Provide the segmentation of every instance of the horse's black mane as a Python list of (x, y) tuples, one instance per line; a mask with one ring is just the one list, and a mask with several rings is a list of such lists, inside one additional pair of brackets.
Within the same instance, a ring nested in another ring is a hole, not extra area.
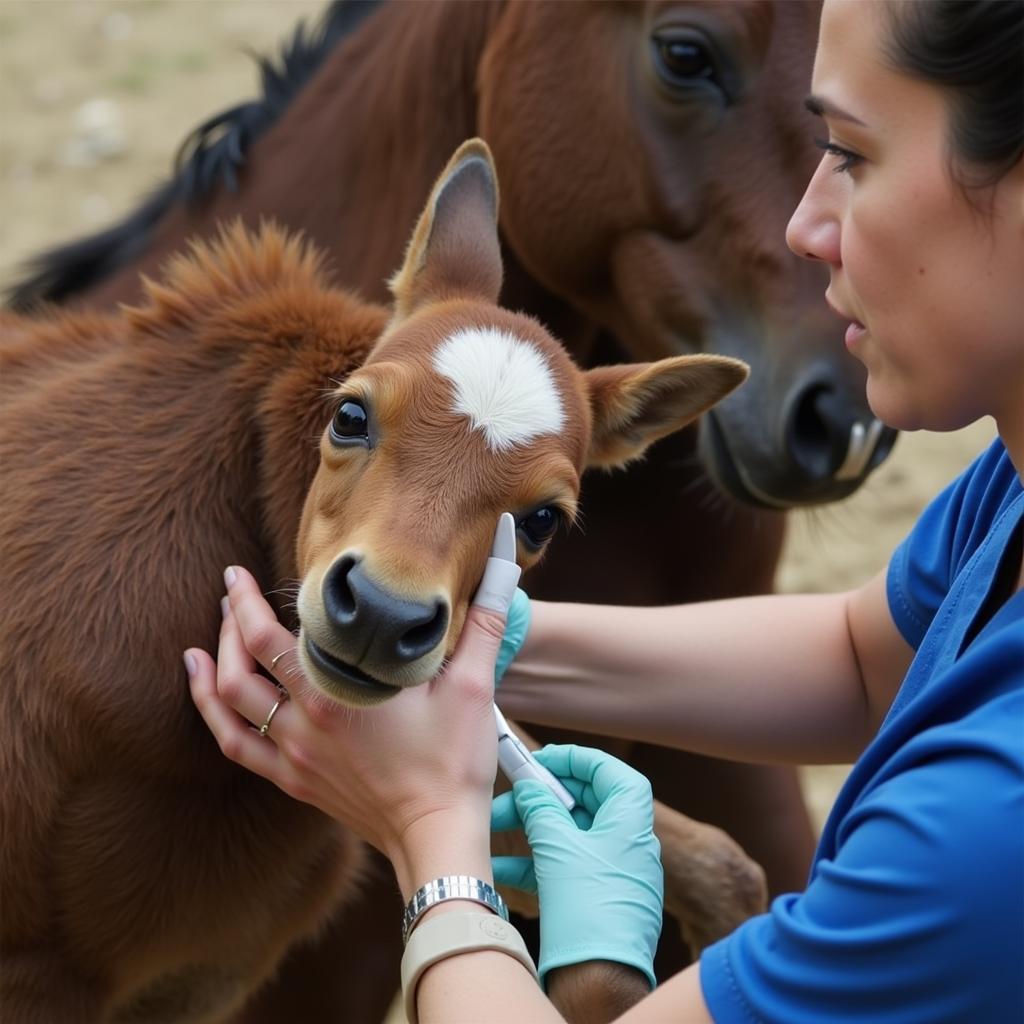
[(218, 182), (233, 192), (238, 188), (237, 172), (251, 143), (273, 123), (316, 72), (339, 39), (349, 34), (377, 7), (381, 0), (334, 0), (313, 28), (302, 22), (283, 46), (278, 63), (266, 56), (257, 56), (262, 94), (258, 99), (240, 104), (209, 118), (193, 130), (178, 149), (172, 179), (152, 192), (132, 214), (113, 227), (83, 239), (45, 251), (28, 261), (25, 278), (9, 290), (8, 305), (21, 312), (45, 302), (59, 303), (111, 274), (145, 249), (150, 231), (176, 202), (195, 203)]

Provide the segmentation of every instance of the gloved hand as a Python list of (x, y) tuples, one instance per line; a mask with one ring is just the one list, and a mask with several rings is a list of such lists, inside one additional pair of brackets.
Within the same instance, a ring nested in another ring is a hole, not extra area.
[(653, 797), (648, 779), (624, 763), (600, 750), (574, 745), (547, 746), (534, 755), (564, 783), (581, 805), (571, 815), (545, 785), (533, 780), (518, 781), (511, 792), (496, 797), (492, 806), (492, 830), (524, 829), (533, 857), (492, 857), (496, 882), (538, 894), (540, 906), (540, 961), (538, 967), (542, 984), (551, 969), (599, 958), (629, 965), (645, 973), (653, 989), (656, 982), (652, 964), (662, 924), (663, 880), (659, 841), (653, 832)]
[(495, 684), (499, 683), (511, 663), (521, 648), (528, 634), (531, 618), (531, 608), (528, 596), (523, 590), (517, 588), (507, 614), (505, 632), (500, 644), (495, 670)]

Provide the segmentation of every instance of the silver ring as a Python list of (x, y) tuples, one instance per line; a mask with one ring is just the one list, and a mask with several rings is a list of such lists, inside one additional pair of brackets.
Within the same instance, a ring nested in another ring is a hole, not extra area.
[(275, 703), (270, 710), (264, 723), (259, 727), (258, 732), (261, 737), (268, 736), (271, 725), (275, 715), (280, 707), (289, 700), (290, 695), (284, 687), (280, 687), (282, 695)]
[(297, 650), (295, 646), (289, 648), (273, 657), (270, 663), (270, 672), (275, 672), (277, 662), (284, 657), (284, 656)]

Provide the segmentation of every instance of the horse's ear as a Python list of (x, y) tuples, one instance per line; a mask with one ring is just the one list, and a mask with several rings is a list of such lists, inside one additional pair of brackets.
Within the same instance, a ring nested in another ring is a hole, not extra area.
[(436, 182), (408, 245), (403, 266), (389, 283), (394, 297), (395, 320), (403, 320), (423, 304), (457, 297), (474, 298), (496, 304), (502, 283), (502, 266), (497, 227), (498, 205), (498, 183), (492, 157), (486, 144), (481, 139), (471, 139), (460, 146)]
[(694, 355), (667, 358), (653, 363), (615, 365), (588, 370), (584, 376), (593, 412), (593, 427), (586, 465), (610, 468), (620, 466), (641, 455), (650, 444), (690, 423), (744, 382), (750, 370), (746, 363), (731, 358), (709, 355)]

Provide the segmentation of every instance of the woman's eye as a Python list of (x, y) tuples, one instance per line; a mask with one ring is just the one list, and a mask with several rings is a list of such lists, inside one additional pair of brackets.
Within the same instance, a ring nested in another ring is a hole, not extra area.
[(705, 83), (721, 86), (715, 61), (709, 49), (700, 40), (685, 36), (653, 35), (652, 40), (655, 53), (655, 65), (661, 78), (670, 86), (684, 88)]
[(816, 146), (839, 161), (833, 169), (838, 173), (848, 172), (860, 163), (864, 158), (857, 154), (824, 139), (815, 139)]
[(368, 441), (368, 416), (365, 408), (360, 402), (350, 399), (342, 402), (333, 418), (330, 429), (331, 438), (339, 443), (350, 443), (354, 441)]
[(544, 506), (530, 513), (519, 521), (518, 527), (528, 544), (535, 548), (539, 547), (547, 541), (556, 531), (561, 520), (561, 514), (558, 509), (552, 506)]

